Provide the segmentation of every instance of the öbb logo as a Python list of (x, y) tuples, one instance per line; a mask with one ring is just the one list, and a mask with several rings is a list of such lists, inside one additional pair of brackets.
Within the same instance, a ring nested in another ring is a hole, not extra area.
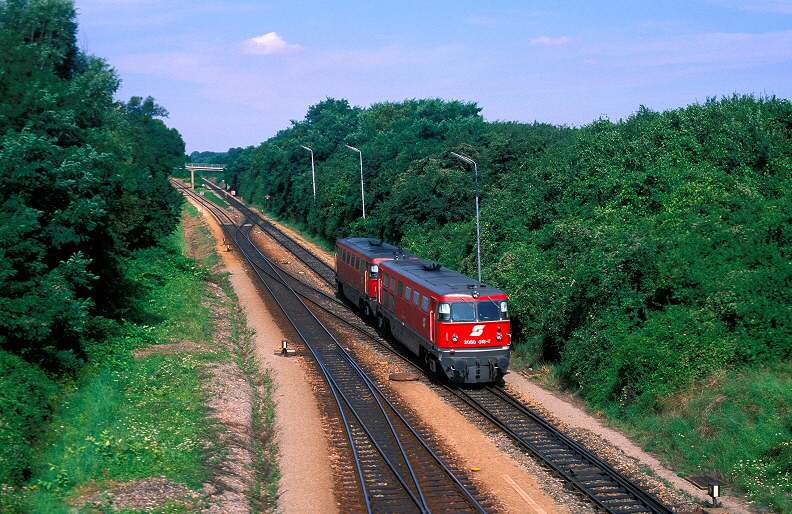
[(472, 329), (472, 330), (469, 337), (478, 337), (482, 335), (485, 327), (485, 325), (475, 325)]

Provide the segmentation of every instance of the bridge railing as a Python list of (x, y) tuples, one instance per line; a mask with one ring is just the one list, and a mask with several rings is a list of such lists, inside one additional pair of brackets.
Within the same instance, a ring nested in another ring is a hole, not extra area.
[(187, 168), (199, 168), (209, 170), (217, 169), (218, 170), (224, 169), (226, 165), (224, 164), (202, 163), (186, 163), (185, 166)]

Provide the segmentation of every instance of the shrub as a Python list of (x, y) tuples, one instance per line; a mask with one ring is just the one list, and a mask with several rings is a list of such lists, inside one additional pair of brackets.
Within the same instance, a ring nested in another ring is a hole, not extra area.
[(20, 485), (30, 474), (31, 447), (35, 436), (39, 434), (42, 424), (51, 413), (51, 397), (57, 393), (58, 388), (40, 369), (9, 353), (0, 351), (0, 484), (13, 485)]

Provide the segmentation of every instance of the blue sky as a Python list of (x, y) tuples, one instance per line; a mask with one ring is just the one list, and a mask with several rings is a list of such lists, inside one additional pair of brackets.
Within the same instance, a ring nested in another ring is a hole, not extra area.
[(775, 96), (792, 100), (792, 0), (578, 1), (476, 0), (282, 1), (250, 0), (77, 0), (80, 48), (107, 61), (124, 81), (117, 97), (151, 96), (171, 114), (165, 121), (184, 136), (188, 152), (257, 145), (304, 117), (308, 107), (330, 97), (363, 107), (380, 102), (420, 98), (435, 98), (476, 102), (487, 120), (549, 123), (581, 127), (603, 116), (614, 121), (630, 116), (642, 105), (659, 112), (734, 93)]

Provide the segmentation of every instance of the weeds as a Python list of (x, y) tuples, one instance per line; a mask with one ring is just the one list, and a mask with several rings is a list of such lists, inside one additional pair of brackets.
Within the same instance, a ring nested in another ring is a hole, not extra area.
[(648, 449), (662, 455), (679, 470), (686, 474), (713, 474), (722, 478), (731, 486), (736, 494), (746, 494), (758, 503), (770, 506), (784, 513), (792, 513), (792, 390), (792, 364), (788, 363), (774, 367), (723, 374), (705, 384), (697, 384), (665, 400), (656, 412), (646, 412), (639, 408), (627, 409), (619, 422), (633, 430)]
[[(107, 484), (151, 477), (162, 477), (197, 490), (211, 477), (212, 460), (225, 451), (215, 444), (218, 427), (207, 413), (204, 364), (235, 358), (224, 349), (215, 347), (211, 309), (217, 307), (217, 297), (206, 293), (206, 280), (212, 273), (172, 250), (160, 248), (138, 252), (128, 263), (127, 271), (146, 292), (134, 310), (141, 322), (106, 323), (99, 332), (109, 337), (95, 340), (88, 348), (91, 365), (84, 368), (82, 376), (64, 397), (37, 450), (38, 460), (34, 474), (23, 488), (0, 487), (0, 511), (17, 513), (42, 512), (50, 513), (75, 512), (72, 502), (86, 490), (101, 491)], [(256, 468), (265, 470), (264, 481), (256, 486), (256, 498), (263, 509), (273, 506), (278, 475), (273, 438), (268, 437), (257, 440)], [(271, 382), (268, 377), (256, 377), (258, 372), (249, 351), (237, 358), (256, 386), (256, 432), (271, 433), (272, 407), (270, 396)], [(133, 359), (132, 351), (167, 343), (186, 342), (212, 350), (196, 353), (153, 354), (141, 359)], [(238, 306), (231, 304), (231, 332), (237, 346), (244, 349), (249, 340), (244, 318)], [(79, 508), (80, 512), (117, 512), (109, 496)], [(156, 512), (176, 513), (192, 511), (188, 500), (173, 501)], [(227, 277), (214, 275), (227, 293), (231, 293)]]

